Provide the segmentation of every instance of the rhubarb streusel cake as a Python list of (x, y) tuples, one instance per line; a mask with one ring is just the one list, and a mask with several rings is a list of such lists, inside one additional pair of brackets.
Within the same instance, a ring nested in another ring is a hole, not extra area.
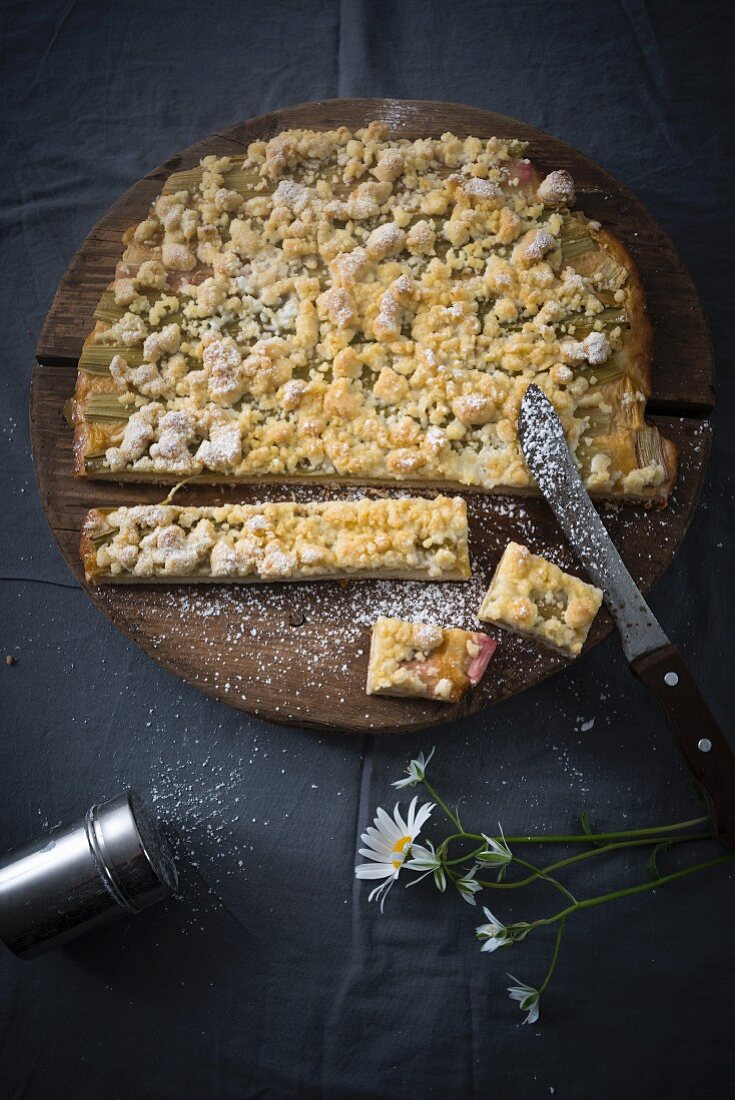
[(540, 178), (518, 140), (464, 137), (397, 139), (375, 121), (363, 130), (291, 131), (251, 144), (243, 157), (206, 157), (198, 168), (172, 174), (144, 220), (127, 232), (115, 279), (97, 308), (95, 327), (81, 355), (74, 403), (76, 471), (83, 476), (132, 481), (329, 481), (471, 488), (516, 493), (534, 489), (518, 445), (516, 423), (520, 400), (530, 380), (542, 387), (557, 408), (589, 491), (603, 497), (664, 502), (676, 475), (676, 449), (643, 419), (650, 384), (651, 336), (639, 274), (621, 241), (574, 209), (574, 182), (560, 169)]

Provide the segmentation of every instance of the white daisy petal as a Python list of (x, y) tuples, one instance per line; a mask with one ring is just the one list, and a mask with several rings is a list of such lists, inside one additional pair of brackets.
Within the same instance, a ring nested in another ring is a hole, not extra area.
[(384, 809), (378, 808), (376, 815), (376, 825), (385, 836), (397, 839), (405, 832), (405, 826), (401, 818), (395, 823)]
[(366, 848), (371, 848), (375, 851), (391, 851), (395, 843), (395, 839), (388, 840), (383, 836), (363, 836), (363, 842)]
[(412, 823), (411, 814), (412, 803), (409, 809), (408, 818), (405, 822), (400, 812), (398, 804), (397, 803), (394, 809), (394, 818), (401, 835), (411, 834), (411, 825)]
[(425, 823), (428, 819), (435, 807), (433, 803), (426, 803), (420, 807), (420, 808), (414, 819), (412, 830), (414, 836), (418, 834)]
[(364, 864), (355, 866), (355, 874), (357, 878), (364, 879), (376, 879), (389, 877), (393, 875), (393, 869), (384, 865), (375, 865)]
[(365, 845), (374, 849), (385, 848), (389, 848), (393, 845), (387, 842), (385, 836), (377, 833), (373, 835), (365, 833), (361, 839)]
[(371, 901), (375, 898), (380, 896), (386, 892), (389, 887), (389, 882), (385, 882), (380, 885), (372, 890), (368, 896), (368, 900)]
[(361, 848), (362, 849), (358, 849), (358, 854), (370, 860), (383, 863), (390, 862), (390, 854), (387, 850), (385, 854)]

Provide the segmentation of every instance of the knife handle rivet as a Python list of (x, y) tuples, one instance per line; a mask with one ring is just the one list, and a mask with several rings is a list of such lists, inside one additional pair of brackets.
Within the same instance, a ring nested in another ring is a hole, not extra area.
[(701, 738), (698, 743), (698, 747), (700, 751), (705, 753), (710, 751), (712, 747), (711, 741), (707, 738)]
[(673, 687), (677, 685), (679, 681), (678, 675), (675, 672), (671, 671), (665, 674), (664, 679), (665, 684), (670, 687)]

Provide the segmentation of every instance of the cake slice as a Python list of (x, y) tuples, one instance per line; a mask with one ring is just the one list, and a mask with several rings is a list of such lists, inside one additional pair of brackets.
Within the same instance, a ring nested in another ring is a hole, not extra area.
[(511, 541), (505, 549), (482, 603), (478, 616), (482, 621), (489, 622), (547, 646), (566, 656), (575, 657), (581, 652), (591, 625), (600, 607), (603, 595), (601, 590), (564, 571), (541, 556), (532, 554), (526, 546)]
[(304, 503), (282, 502), (225, 505), (218, 507), (179, 507), (165, 504), (90, 510), (83, 525), (80, 551), (88, 582), (251, 582), (319, 580), (354, 576), (445, 581), (470, 578), (466, 503), (460, 497), (365, 499)]
[(368, 694), (420, 697), (447, 702), (458, 702), (468, 689), (478, 684), (497, 646), (496, 641), (481, 633), (457, 629), (444, 629), (435, 625), (382, 617), (372, 627), (371, 646), (366, 689)]

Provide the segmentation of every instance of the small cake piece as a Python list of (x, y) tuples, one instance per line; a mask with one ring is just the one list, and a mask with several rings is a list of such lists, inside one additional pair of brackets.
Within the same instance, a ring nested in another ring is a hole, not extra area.
[(490, 622), (545, 645), (566, 656), (577, 656), (581, 651), (592, 623), (600, 607), (603, 595), (600, 589), (566, 573), (543, 557), (533, 554), (523, 545), (511, 541), (505, 549), (479, 611), (480, 620)]
[(88, 582), (129, 583), (161, 581), (235, 583), (337, 579), (349, 576), (452, 581), (471, 577), (466, 504), (461, 497), (425, 498), (391, 498), (299, 503), (283, 501), (249, 505), (237, 504), (214, 507), (182, 507), (171, 505), (146, 505), (89, 511), (82, 530), (81, 555)]
[(448, 702), (458, 702), (470, 686), (475, 687), (480, 680), (497, 646), (497, 642), (484, 634), (460, 629), (444, 629), (439, 626), (384, 617), (380, 617), (373, 626), (366, 690), (368, 694), (421, 697)]

